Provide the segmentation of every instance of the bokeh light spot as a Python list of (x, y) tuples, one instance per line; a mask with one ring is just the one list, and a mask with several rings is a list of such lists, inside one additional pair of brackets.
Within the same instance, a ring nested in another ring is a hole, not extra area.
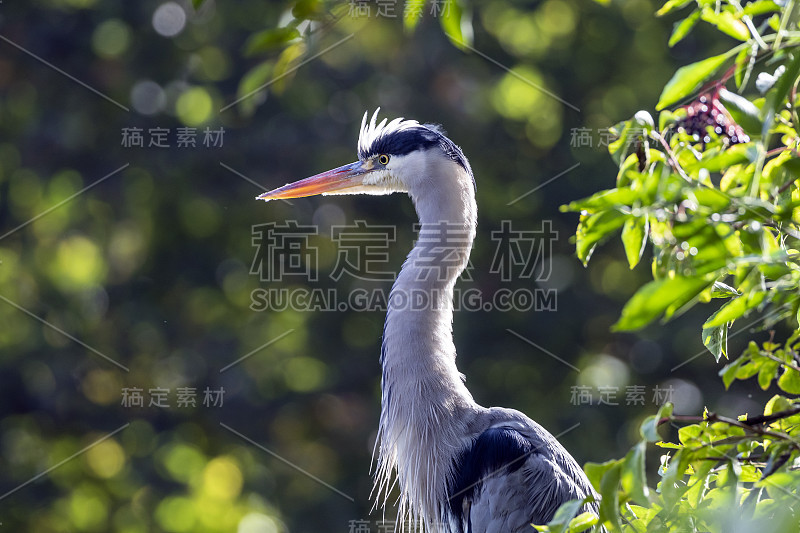
[(628, 384), (629, 374), (628, 366), (622, 361), (609, 355), (604, 354), (600, 354), (590, 358), (591, 362), (587, 367), (583, 369), (578, 378), (580, 384), (592, 387), (596, 389), (603, 387), (615, 387), (618, 389)]
[(141, 80), (134, 85), (131, 91), (131, 102), (134, 108), (140, 113), (147, 115), (152, 115), (164, 109), (167, 101), (166, 94), (159, 84), (149, 80)]
[(275, 519), (267, 515), (259, 513), (249, 513), (243, 517), (239, 523), (237, 530), (237, 533), (278, 533), (284, 529)]
[(83, 236), (72, 236), (60, 242), (57, 249), (55, 259), (51, 268), (51, 276), (54, 282), (64, 289), (78, 289), (101, 283), (106, 273), (106, 264), (97, 245)]
[(75, 528), (82, 531), (101, 531), (105, 529), (108, 514), (108, 510), (106, 504), (101, 495), (97, 490), (89, 486), (80, 486), (72, 492), (68, 506), (70, 520)]
[(178, 34), (184, 29), (186, 22), (186, 14), (183, 8), (178, 4), (174, 2), (166, 2), (157, 8), (154, 13), (152, 19), (152, 25), (156, 32), (165, 37), (172, 37)]
[(298, 392), (309, 392), (318, 389), (323, 383), (327, 372), (327, 368), (325, 364), (317, 359), (309, 357), (299, 356), (295, 356), (286, 361), (284, 369), (284, 375), (286, 384), (289, 389)]
[(125, 463), (125, 454), (120, 445), (114, 439), (109, 439), (98, 444), (87, 451), (86, 456), (86, 460), (93, 473), (102, 478), (111, 478), (118, 474), (122, 469)]
[(234, 500), (239, 494), (242, 488), (243, 478), (241, 471), (233, 459), (226, 457), (217, 457), (209, 462), (205, 468), (203, 474), (203, 493), (215, 499), (224, 500)]
[(178, 98), (176, 104), (176, 112), (181, 121), (190, 126), (197, 126), (207, 121), (211, 115), (213, 103), (211, 97), (206, 90), (200, 87), (194, 87), (183, 92)]
[(84, 394), (89, 400), (98, 405), (108, 405), (119, 401), (121, 388), (121, 384), (117, 373), (113, 371), (99, 369), (95, 369), (88, 373), (81, 383), (81, 387)]
[(110, 19), (100, 24), (95, 30), (92, 35), (92, 45), (93, 49), (98, 56), (106, 58), (113, 58), (122, 55), (129, 47), (131, 39), (131, 32), (129, 26), (119, 19)]
[(196, 518), (192, 502), (191, 500), (185, 497), (166, 497), (158, 506), (155, 513), (156, 520), (163, 530), (178, 533), (193, 530)]
[(205, 464), (205, 458), (201, 451), (195, 447), (185, 444), (177, 443), (169, 446), (163, 451), (162, 462), (166, 468), (170, 476), (177, 481), (188, 482), (194, 475), (199, 473)]

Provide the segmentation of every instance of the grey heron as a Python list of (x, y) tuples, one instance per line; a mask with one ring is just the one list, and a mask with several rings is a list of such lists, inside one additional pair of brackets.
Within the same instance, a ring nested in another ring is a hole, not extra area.
[[(390, 293), (381, 349), (382, 391), (375, 484), (378, 500), (384, 507), (395, 482), (399, 488), (398, 516), (428, 531), (473, 533), (533, 531), (531, 524), (546, 524), (564, 501), (596, 496), (585, 474), (565, 448), (544, 428), (517, 410), (496, 407), (486, 408), (475, 402), (456, 366), (456, 352), (452, 331), (454, 284), (467, 264), (476, 230), (477, 212), (474, 176), (465, 155), (438, 126), (400, 118), (377, 122), (378, 109), (369, 120), (366, 112), (362, 120), (356, 162), (286, 185), (258, 196), (265, 201), (323, 194), (386, 194), (403, 191), (411, 197), (421, 224), (419, 239), (404, 263)], [(582, 509), (597, 511), (597, 503), (589, 500)]]

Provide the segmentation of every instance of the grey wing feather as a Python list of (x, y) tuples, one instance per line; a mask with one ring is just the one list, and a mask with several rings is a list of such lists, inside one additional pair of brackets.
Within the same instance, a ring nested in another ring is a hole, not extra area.
[[(582, 470), (556, 439), (540, 426), (520, 413), (513, 412), (513, 418), (494, 425), (479, 435), (457, 461), (455, 481), (451, 491), (451, 510), (455, 511), (459, 528), (454, 530), (466, 533), (515, 532), (532, 531), (531, 524), (544, 524), (551, 520), (559, 506), (569, 500), (580, 499), (594, 493)], [(596, 503), (586, 504), (581, 511), (590, 510), (597, 511)]]

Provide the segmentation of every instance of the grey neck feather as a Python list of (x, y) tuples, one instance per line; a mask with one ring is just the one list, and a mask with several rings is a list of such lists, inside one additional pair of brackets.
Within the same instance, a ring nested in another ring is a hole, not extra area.
[(446, 501), (447, 484), (454, 458), (463, 445), (471, 423), (483, 409), (474, 402), (456, 366), (456, 352), (452, 337), (453, 301), (453, 286), (467, 263), (475, 233), (477, 213), (472, 177), (460, 166), (443, 159), (432, 162), (424, 171), (436, 178), (420, 180), (420, 190), (409, 190), (421, 223), (419, 239), (407, 259), (393, 287), (384, 332), (381, 361), (383, 369), (382, 406), (378, 443), (379, 448), (375, 486), (377, 502), (384, 505), (395, 482), (399, 488), (398, 521), (422, 522), (429, 531), (444, 514), (439, 503)]

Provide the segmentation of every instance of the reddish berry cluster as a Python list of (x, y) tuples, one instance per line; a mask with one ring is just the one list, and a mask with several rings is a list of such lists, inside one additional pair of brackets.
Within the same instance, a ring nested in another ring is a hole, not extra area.
[(751, 139), (731, 117), (721, 102), (714, 96), (709, 100), (709, 96), (700, 96), (697, 100), (684, 107), (687, 115), (677, 122), (678, 129), (690, 135), (696, 136), (704, 146), (711, 141), (709, 130), (718, 135), (727, 138), (730, 144), (746, 143)]

